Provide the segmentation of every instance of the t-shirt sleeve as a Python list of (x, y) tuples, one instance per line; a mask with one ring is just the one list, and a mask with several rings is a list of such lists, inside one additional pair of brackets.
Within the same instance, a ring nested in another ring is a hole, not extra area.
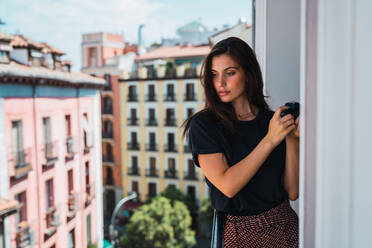
[(196, 166), (200, 167), (198, 159), (198, 154), (221, 153), (224, 151), (221, 145), (221, 141), (217, 131), (213, 124), (212, 125), (198, 116), (196, 116), (191, 120), (189, 132), (189, 144), (191, 148), (193, 160)]

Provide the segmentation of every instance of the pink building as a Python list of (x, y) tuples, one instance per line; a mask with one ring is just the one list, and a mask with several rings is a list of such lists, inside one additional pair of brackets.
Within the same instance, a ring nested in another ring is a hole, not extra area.
[(18, 201), (18, 212), (0, 220), (0, 247), (88, 247), (95, 244), (102, 248), (102, 228), (101, 171), (101, 134), (100, 97), (98, 89), (103, 86), (104, 80), (92, 77), (82, 73), (73, 73), (69, 71), (69, 63), (64, 63), (60, 58), (63, 53), (46, 44), (41, 44), (20, 36), (13, 36), (10, 41), (3, 41), (7, 45), (1, 47), (0, 70), (0, 198)]

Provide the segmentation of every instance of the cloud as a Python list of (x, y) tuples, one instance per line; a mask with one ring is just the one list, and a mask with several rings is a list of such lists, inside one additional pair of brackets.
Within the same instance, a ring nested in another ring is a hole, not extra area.
[(6, 5), (6, 11), (0, 11), (0, 15), (8, 25), (5, 27), (13, 33), (18, 30), (27, 37), (37, 41), (44, 41), (67, 53), (66, 57), (73, 61), (73, 70), (80, 70), (81, 59), (80, 56), (82, 33), (103, 32), (123, 33), (125, 40), (132, 43), (137, 41), (137, 29), (140, 24), (145, 24), (143, 31), (143, 38), (146, 45), (148, 45), (155, 41), (159, 41), (161, 37), (173, 37), (178, 24), (161, 13), (169, 7), (166, 4), (153, 2), (146, 0), (107, 0), (103, 1), (95, 0), (81, 0), (77, 1), (71, 0), (58, 1), (48, 0), (33, 0), (31, 5), (28, 0), (20, 0), (16, 1), (9, 1)]

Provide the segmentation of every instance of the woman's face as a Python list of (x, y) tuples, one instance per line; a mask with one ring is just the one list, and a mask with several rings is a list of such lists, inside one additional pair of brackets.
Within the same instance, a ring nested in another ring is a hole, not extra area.
[(228, 103), (229, 102), (233, 102), (240, 98), (244, 96), (245, 82), (245, 74), (243, 70), (238, 63), (235, 62), (230, 56), (225, 54), (221, 54), (213, 57), (212, 62), (211, 70), (213, 81), (214, 87), (216, 91), (222, 102)]

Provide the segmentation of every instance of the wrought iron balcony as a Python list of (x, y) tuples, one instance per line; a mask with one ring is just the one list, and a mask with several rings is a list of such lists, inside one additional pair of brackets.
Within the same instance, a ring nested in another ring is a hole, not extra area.
[(139, 125), (138, 120), (138, 118), (129, 118), (127, 119), (128, 121), (128, 126), (138, 126)]
[(175, 118), (166, 118), (165, 121), (165, 126), (177, 126), (177, 119)]
[(129, 142), (127, 144), (128, 150), (140, 150), (140, 146), (139, 143), (135, 143)]
[(77, 197), (76, 193), (72, 192), (71, 191), (68, 197), (68, 208), (67, 217), (67, 221), (69, 221), (75, 217), (78, 209), (77, 204)]
[(185, 77), (197, 77), (198, 75), (197, 76), (197, 72), (196, 68), (189, 68), (185, 69), (185, 74), (184, 72)]
[(31, 163), (31, 148), (26, 148), (28, 149), (22, 149), (16, 150), (11, 152), (9, 158), (9, 164), (10, 162), (12, 168), (9, 174), (12, 177), (17, 178), (15, 179), (21, 178), (27, 175), (29, 171), (33, 170), (30, 161)]
[(150, 143), (146, 144), (146, 151), (158, 151), (158, 145), (154, 143)]
[(114, 162), (114, 158), (112, 154), (107, 155), (108, 154), (103, 155), (102, 158), (103, 162), (113, 163)]
[(184, 101), (196, 101), (196, 93), (194, 92), (187, 92), (184, 96)]
[(93, 147), (93, 143), (94, 133), (92, 132), (84, 132), (84, 153), (89, 153), (91, 148)]
[(128, 170), (128, 175), (136, 176), (140, 176), (140, 169), (136, 166), (132, 166), (134, 167), (129, 167)]
[(25, 248), (30, 247), (35, 244), (34, 239), (34, 233), (26, 221), (19, 223), (16, 232), (16, 247), (19, 248)]
[(102, 132), (102, 138), (109, 139), (113, 139), (113, 132)]
[(69, 136), (69, 137), (66, 138), (66, 151), (65, 160), (68, 161), (72, 160), (74, 157), (75, 152), (74, 147), (74, 142), (73, 138)]
[(146, 97), (146, 101), (149, 102), (156, 102), (157, 100), (156, 94), (147, 94)]
[(165, 144), (164, 147), (164, 151), (167, 152), (177, 152), (177, 145), (175, 144)]
[(102, 114), (105, 114), (112, 115), (113, 113), (112, 107), (106, 107), (102, 109)]
[(146, 126), (157, 126), (158, 124), (157, 119), (153, 118), (149, 118), (147, 119), (146, 120)]
[(165, 171), (165, 178), (177, 179), (178, 177), (178, 171), (176, 170), (169, 170), (169, 169)]
[(147, 169), (146, 172), (146, 176), (149, 177), (159, 177), (158, 170), (159, 169)]
[(167, 102), (172, 102), (176, 101), (176, 95), (173, 93), (169, 93), (164, 96), (164, 101)]
[(185, 174), (184, 179), (187, 180), (198, 180), (198, 175), (197, 171), (185, 171)]
[(55, 207), (50, 207), (52, 208), (47, 209), (46, 216), (46, 227), (47, 227), (44, 231), (45, 239), (47, 239), (51, 236), (56, 232), (57, 228), (60, 224), (59, 215)]
[(43, 165), (44, 167), (48, 167), (54, 165), (54, 164), (58, 159), (58, 145), (57, 141), (52, 142), (44, 143), (43, 151), (44, 155), (45, 161)]
[(176, 68), (167, 68), (166, 70), (165, 77), (168, 78), (176, 78)]
[(86, 185), (85, 188), (86, 193), (85, 206), (86, 208), (91, 203), (95, 196), (95, 190), (94, 183), (90, 183)]
[(137, 102), (138, 100), (138, 95), (136, 94), (128, 94), (127, 101), (130, 102)]

